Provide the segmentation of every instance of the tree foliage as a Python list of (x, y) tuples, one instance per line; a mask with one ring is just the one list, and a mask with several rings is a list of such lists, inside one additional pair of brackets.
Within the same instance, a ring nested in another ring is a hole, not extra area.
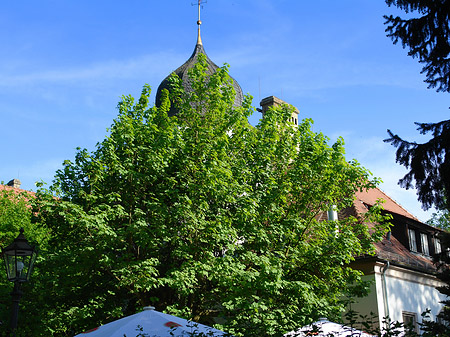
[(419, 62), (424, 64), (422, 71), (426, 77), (425, 82), (429, 84), (429, 88), (436, 88), (437, 91), (450, 92), (450, 25), (449, 27), (450, 4), (450, 0), (385, 0), (389, 7), (393, 5), (411, 14), (407, 19), (391, 15), (385, 17), (387, 26), (386, 31), (395, 44), (401, 41), (403, 48), (409, 48), (408, 55), (414, 58), (418, 58)]
[(30, 231), (31, 215), (31, 210), (29, 203), (30, 195), (15, 190), (11, 188), (0, 189), (0, 224), (1, 228), (0, 235), (0, 247), (5, 247), (11, 243), (17, 236), (20, 228), (23, 227), (26, 232)]
[(447, 209), (443, 209), (441, 210), (436, 211), (438, 212), (433, 213), (431, 218), (427, 221), (427, 224), (445, 230), (450, 230), (450, 213)]
[[(2, 189), (0, 192), (0, 247), (5, 247), (11, 243), (18, 234), (21, 227), (29, 229), (31, 221), (31, 212), (27, 204), (26, 199), (24, 195), (15, 193), (12, 189)], [(7, 328), (9, 326), (10, 318), (11, 298), (10, 293), (12, 290), (12, 284), (7, 279), (4, 271), (3, 260), (2, 263), (2, 271), (0, 281), (0, 326)]]
[[(400, 40), (404, 48), (409, 48), (408, 55), (419, 58), (419, 62), (426, 64), (421, 72), (426, 74), (426, 80), (430, 88), (435, 88), (439, 91), (450, 92), (450, 34), (449, 18), (450, 12), (450, 0), (385, 0), (389, 6), (395, 6), (411, 15), (407, 19), (392, 15), (385, 16), (388, 35), (396, 44)], [(437, 123), (416, 123), (421, 134), (432, 133), (432, 139), (422, 144), (407, 141), (389, 131), (390, 138), (386, 140), (398, 148), (397, 150), (396, 161), (411, 170), (399, 182), (402, 187), (409, 188), (413, 186), (411, 182), (415, 181), (419, 199), (424, 209), (428, 209), (434, 205), (439, 209), (445, 208), (449, 210), (448, 196), (450, 177), (450, 158), (448, 154), (450, 147), (450, 120), (445, 120)]]
[[(392, 16), (385, 16), (388, 26), (386, 30), (395, 43), (401, 40), (403, 47), (408, 47), (410, 56), (418, 58), (421, 63), (425, 64), (421, 72), (426, 74), (426, 81), (430, 88), (435, 88), (439, 92), (450, 92), (450, 34), (449, 18), (450, 12), (450, 0), (385, 0), (389, 6), (394, 5), (408, 13), (413, 17), (406, 19)], [(414, 182), (417, 189), (418, 198), (425, 210), (435, 205), (439, 212), (433, 216), (429, 223), (448, 229), (448, 216), (450, 209), (450, 120), (445, 120), (437, 123), (416, 123), (421, 134), (431, 133), (432, 137), (428, 142), (421, 144), (404, 140), (388, 130), (390, 138), (385, 140), (397, 147), (396, 161), (410, 170), (399, 183), (403, 187), (408, 188), (412, 187)], [(440, 238), (443, 249), (441, 254), (435, 258), (440, 270), (438, 276), (446, 285), (437, 289), (448, 298), (450, 294), (450, 271), (448, 267), (450, 260), (447, 250), (450, 246), (450, 232), (443, 232)], [(448, 325), (431, 322), (427, 322), (424, 326), (425, 335), (446, 336), (450, 334)], [(449, 323), (450, 319), (450, 301), (446, 299), (440, 318)]]
[[(24, 228), (24, 233), (28, 241), (37, 248), (44, 248), (48, 239), (49, 234), (45, 226), (31, 223), (31, 205), (34, 199), (34, 195), (29, 192), (17, 190), (10, 188), (0, 189), (0, 247), (4, 248), (13, 242), (14, 239), (18, 236), (20, 228)], [(24, 294), (21, 301), (21, 305), (22, 309), (19, 318), (19, 324), (27, 321), (27, 326), (23, 331), (31, 335), (33, 323), (35, 322), (35, 314), (39, 309), (34, 301), (36, 297), (35, 291), (37, 286), (34, 276), (39, 275), (39, 268), (36, 267), (30, 282), (24, 284), (22, 287)], [(0, 336), (7, 336), (10, 324), (12, 299), (10, 295), (13, 288), (13, 284), (7, 280), (3, 265), (0, 279)], [(38, 265), (42, 257), (38, 256)]]
[(450, 209), (448, 202), (448, 191), (450, 191), (450, 120), (446, 120), (438, 123), (417, 123), (420, 134), (426, 134), (431, 132), (433, 137), (427, 142), (422, 144), (407, 141), (388, 130), (390, 137), (384, 141), (388, 142), (397, 147), (396, 157), (396, 161), (410, 170), (399, 182), (399, 185), (407, 189), (414, 187), (413, 182), (417, 190), (418, 198), (424, 209), (430, 209), (433, 205), (439, 208), (445, 208)]
[[(240, 107), (233, 107), (234, 92), (225, 66), (211, 76), (207, 75), (204, 56), (199, 61), (189, 74), (193, 92), (185, 92), (178, 78), (172, 78), (173, 90), (164, 92), (161, 107), (148, 107), (150, 88), (145, 86), (138, 101), (126, 95), (118, 105), (119, 113), (105, 138), (92, 153), (80, 148), (73, 161), (65, 161), (63, 169), (57, 172), (52, 190), (58, 198), (44, 192), (38, 195), (39, 212), (35, 213), (36, 221), (47, 223), (53, 236), (41, 268), (40, 283), (46, 286), (45, 299), (41, 301), (42, 323), (33, 336), (69, 336), (132, 313), (147, 305), (154, 305), (157, 309), (207, 324), (214, 324), (238, 336), (274, 336), (293, 329), (320, 316), (338, 314), (341, 308), (340, 296), (359, 280), (360, 273), (347, 266), (357, 255), (373, 252), (373, 242), (381, 238), (388, 225), (379, 225), (369, 228), (364, 222), (381, 223), (383, 218), (376, 206), (362, 220), (351, 217), (337, 221), (319, 221), (318, 216), (332, 205), (342, 209), (352, 204), (355, 190), (373, 187), (375, 182), (358, 163), (345, 161), (342, 139), (329, 147), (327, 137), (311, 130), (311, 121), (305, 120), (297, 128), (288, 122), (291, 112), (289, 106), (269, 111), (255, 128), (246, 121), (253, 110), (249, 96)], [(176, 103), (177, 116), (167, 117), (171, 101)]]

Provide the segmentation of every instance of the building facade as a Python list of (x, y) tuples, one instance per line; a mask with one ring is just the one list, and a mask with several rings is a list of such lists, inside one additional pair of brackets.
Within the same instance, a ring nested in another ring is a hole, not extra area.
[(392, 224), (391, 231), (376, 246), (376, 252), (374, 256), (363, 256), (358, 258), (352, 266), (364, 273), (363, 279), (372, 283), (368, 297), (358, 299), (351, 308), (360, 314), (369, 316), (374, 313), (378, 318), (378, 326), (383, 327), (383, 318), (388, 317), (393, 321), (402, 322), (406, 324), (412, 323), (419, 332), (419, 324), (422, 320), (421, 314), (430, 309), (430, 318), (435, 321), (443, 306), (440, 302), (446, 298), (436, 288), (445, 284), (436, 277), (436, 267), (433, 263), (432, 256), (441, 252), (441, 245), (438, 236), (440, 230), (421, 222), (379, 189), (374, 189), (357, 193), (353, 211), (357, 214), (361, 214), (375, 204), (378, 199), (384, 199), (383, 206), (386, 212), (392, 216)]

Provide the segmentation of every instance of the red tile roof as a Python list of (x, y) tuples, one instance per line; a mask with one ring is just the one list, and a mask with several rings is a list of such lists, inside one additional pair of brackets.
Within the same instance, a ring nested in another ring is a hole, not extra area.
[(25, 193), (33, 195), (36, 193), (34, 192), (23, 189), (10, 186), (6, 185), (4, 185), (0, 184), (0, 191), (4, 190), (9, 191), (14, 191), (18, 193)]
[[(389, 238), (385, 237), (382, 241), (375, 244), (377, 258), (390, 261), (391, 263), (411, 269), (423, 271), (430, 273), (436, 272), (436, 268), (432, 261), (431, 257), (427, 257), (419, 253), (412, 252), (399, 241), (394, 235), (390, 235)], [(431, 226), (424, 224), (381, 190), (376, 188), (370, 190), (366, 190), (356, 193), (356, 198), (354, 202), (354, 210), (358, 215), (367, 212), (367, 206), (372, 206), (380, 199), (384, 200), (383, 206), (384, 210), (394, 215), (400, 215), (401, 217), (392, 220), (393, 226), (400, 226), (406, 233), (406, 221), (401, 221), (402, 217), (408, 219), (414, 224), (423, 228), (428, 228), (432, 234), (440, 230)]]
[(387, 212), (398, 214), (416, 221), (419, 221), (417, 217), (416, 217), (410, 213), (395, 201), (386, 194), (379, 188), (373, 188), (375, 189), (365, 190), (362, 192), (357, 192), (356, 194), (357, 202), (354, 204), (358, 211), (366, 212), (360, 206), (364, 207), (364, 204), (372, 206), (380, 199), (384, 199), (383, 207)]

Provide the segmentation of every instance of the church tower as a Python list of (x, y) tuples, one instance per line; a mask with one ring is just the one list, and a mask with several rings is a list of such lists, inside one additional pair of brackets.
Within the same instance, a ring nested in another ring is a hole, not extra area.
[[(182, 81), (183, 86), (186, 91), (193, 91), (188, 76), (188, 70), (194, 67), (198, 59), (199, 54), (204, 54), (206, 57), (206, 61), (208, 66), (207, 73), (212, 75), (219, 68), (207, 55), (204, 49), (201, 37), (200, 27), (202, 23), (200, 19), (200, 10), (202, 1), (198, 0), (198, 19), (197, 23), (198, 27), (197, 42), (193, 52), (189, 59), (182, 65), (176, 69), (173, 73), (177, 75)], [(155, 105), (159, 107), (161, 103), (161, 93), (163, 89), (170, 89), (169, 84), (169, 79), (172, 74), (171, 74), (162, 81), (157, 90), (155, 101)], [(235, 93), (234, 106), (241, 106), (243, 99), (243, 93), (241, 88), (237, 81), (232, 78)], [(172, 107), (169, 112), (169, 117), (177, 114), (176, 108)]]
[[(270, 96), (261, 100), (260, 104), (261, 108), (260, 110), (264, 118), (264, 116), (265, 112), (271, 107), (283, 106), (284, 105), (288, 104), (288, 103), (274, 96)], [(294, 107), (294, 109), (289, 120), (289, 122), (290, 122), (296, 126), (298, 126), (299, 118), (299, 112), (298, 108)]]

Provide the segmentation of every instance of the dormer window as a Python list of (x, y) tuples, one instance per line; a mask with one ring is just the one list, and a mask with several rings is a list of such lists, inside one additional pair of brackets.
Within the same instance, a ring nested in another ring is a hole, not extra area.
[(442, 251), (440, 240), (439, 238), (434, 238), (434, 242), (435, 254), (440, 254)]
[(408, 233), (410, 248), (411, 251), (416, 252), (417, 252), (417, 247), (416, 234), (415, 230), (408, 228)]
[(428, 240), (428, 235), (424, 233), (421, 233), (420, 235), (421, 241), (422, 253), (425, 255), (430, 255)]

